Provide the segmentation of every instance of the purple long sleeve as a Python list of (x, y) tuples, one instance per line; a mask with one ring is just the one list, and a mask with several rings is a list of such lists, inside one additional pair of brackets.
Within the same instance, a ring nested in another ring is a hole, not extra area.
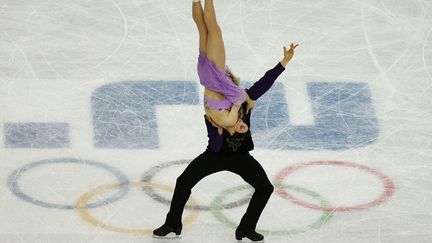
[(285, 69), (285, 67), (279, 62), (274, 68), (266, 72), (264, 76), (252, 85), (247, 91), (247, 92), (249, 96), (252, 100), (256, 100), (261, 97), (264, 93), (268, 91), (278, 77)]

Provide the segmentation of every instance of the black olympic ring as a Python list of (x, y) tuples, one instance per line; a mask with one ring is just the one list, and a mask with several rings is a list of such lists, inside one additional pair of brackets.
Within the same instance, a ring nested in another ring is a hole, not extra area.
[[(145, 172), (141, 180), (143, 182), (152, 183), (152, 178), (159, 172), (163, 169), (167, 167), (178, 165), (189, 164), (192, 160), (177, 160), (179, 161), (174, 161), (163, 163), (153, 167), (149, 170)], [(221, 205), (222, 208), (226, 209), (230, 209), (244, 205), (248, 203), (252, 196), (252, 192), (244, 197), (236, 201)], [(152, 188), (143, 188), (146, 194), (150, 196), (153, 199), (159, 202), (169, 205), (171, 204), (171, 200), (167, 199), (160, 195)], [(192, 206), (186, 205), (185, 208), (189, 209), (207, 211), (211, 211), (211, 206), (202, 205), (198, 205)]]

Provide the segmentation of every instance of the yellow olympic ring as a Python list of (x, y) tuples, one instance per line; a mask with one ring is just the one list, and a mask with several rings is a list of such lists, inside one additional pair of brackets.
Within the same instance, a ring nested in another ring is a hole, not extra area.
[[(104, 223), (94, 218), (88, 211), (86, 207), (91, 198), (95, 196), (98, 193), (121, 187), (121, 184), (109, 184), (100, 186), (82, 195), (78, 200), (76, 204), (76, 209), (81, 217), (87, 222), (97, 227), (107, 230), (122, 233), (138, 235), (152, 235), (152, 229), (128, 229), (110, 225)], [(136, 182), (128, 184), (136, 187), (155, 188), (173, 192), (173, 188), (169, 186), (151, 183), (143, 182)], [(197, 218), (198, 214), (196, 210), (191, 210), (191, 212), (184, 218), (183, 223), (186, 225), (191, 223)], [(196, 206), (196, 201), (191, 196), (188, 201), (191, 205)]]

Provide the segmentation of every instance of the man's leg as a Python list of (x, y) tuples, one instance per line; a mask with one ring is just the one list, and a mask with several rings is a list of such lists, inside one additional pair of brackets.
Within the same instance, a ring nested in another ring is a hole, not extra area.
[(215, 8), (214, 10), (213, 0), (205, 0), (204, 17), (208, 32), (207, 47), (207, 58), (215, 63), (218, 68), (224, 70), (226, 61), (225, 51), (221, 28), (219, 26), (216, 19)]
[(234, 167), (230, 169), (233, 172), (240, 175), (245, 181), (255, 188), (255, 191), (252, 197), (248, 207), (240, 222), (240, 223), (237, 229), (243, 232), (253, 232), (255, 231), (258, 220), (274, 189), (265, 172), (261, 165), (249, 154), (245, 154), (240, 157), (233, 163)]
[[(211, 153), (209, 152), (204, 152), (192, 161), (187, 167), (184, 171), (177, 179), (176, 184), (171, 203), (170, 209), (166, 217), (165, 225), (161, 227), (168, 226), (172, 229), (180, 229), (181, 232), (182, 224), (181, 220), (184, 207), (191, 193), (191, 189), (203, 178), (211, 174), (222, 170), (223, 168), (220, 163), (218, 163), (219, 158)], [(166, 234), (159, 233), (167, 230), (160, 230), (158, 234), (157, 230), (153, 231), (155, 235), (166, 235)]]

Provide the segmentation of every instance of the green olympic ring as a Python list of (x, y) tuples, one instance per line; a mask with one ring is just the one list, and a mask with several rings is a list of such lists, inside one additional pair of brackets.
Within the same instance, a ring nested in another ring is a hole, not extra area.
[[(224, 191), (214, 198), (211, 203), (211, 211), (217, 220), (223, 224), (229, 227), (234, 228), (236, 227), (236, 223), (227, 218), (222, 212), (222, 208), (220, 206), (227, 195), (237, 191), (245, 190), (251, 188), (249, 185), (242, 185), (232, 188), (228, 189)], [(321, 216), (317, 220), (310, 224), (299, 228), (287, 230), (262, 230), (258, 229), (259, 233), (270, 235), (289, 235), (303, 233), (310, 230), (318, 229), (324, 224), (328, 222), (332, 217), (334, 212), (330, 211), (323, 211)], [(287, 188), (307, 195), (316, 200), (323, 206), (329, 206), (329, 202), (323, 198), (318, 194), (312, 191), (300, 187), (289, 185), (275, 184), (274, 186), (278, 188)]]

